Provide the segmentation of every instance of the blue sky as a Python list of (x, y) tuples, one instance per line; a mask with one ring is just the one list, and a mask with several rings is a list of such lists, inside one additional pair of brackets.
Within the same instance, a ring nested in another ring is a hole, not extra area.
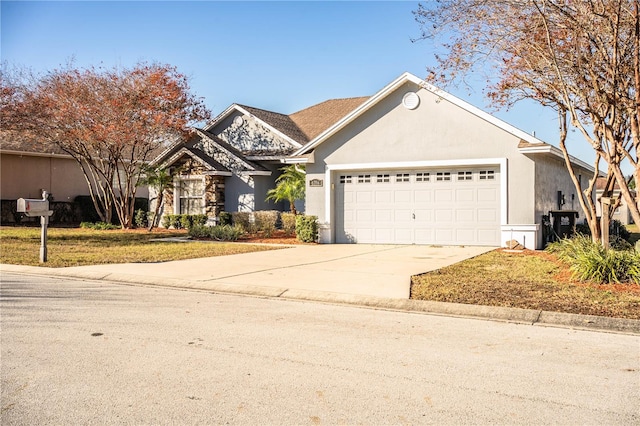
[[(427, 41), (412, 42), (421, 32), (412, 14), (419, 2), (405, 1), (381, 2), (220, 2), (206, 1), (184, 2), (153, 1), (131, 2), (121, 1), (105, 2), (5, 1), (0, 2), (0, 54), (3, 62), (44, 72), (65, 64), (72, 58), (76, 66), (103, 65), (110, 68), (115, 65), (130, 66), (142, 61), (172, 64), (189, 77), (193, 93), (203, 98), (215, 116), (234, 102), (288, 114), (328, 99), (372, 95), (406, 71), (424, 78), (426, 67), (433, 62), (433, 46)], [(450, 92), (518, 127), (552, 144), (557, 143), (557, 125), (554, 113), (534, 104), (522, 104), (508, 111), (494, 111), (483, 97), (481, 83), (468, 94), (468, 89), (445, 88)], [(593, 156), (581, 137), (573, 137), (576, 156), (591, 163)]]

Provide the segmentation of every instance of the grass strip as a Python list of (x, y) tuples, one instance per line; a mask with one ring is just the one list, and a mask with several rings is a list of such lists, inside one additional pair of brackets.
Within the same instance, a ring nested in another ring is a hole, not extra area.
[(127, 231), (119, 230), (102, 231), (89, 229), (67, 228), (49, 228), (48, 233), (48, 262), (39, 264), (40, 228), (10, 227), (0, 227), (0, 263), (54, 267), (63, 267), (118, 263), (157, 262), (229, 255), (275, 249), (279, 247), (236, 243), (182, 242), (152, 241), (160, 238), (186, 236), (186, 231), (162, 231), (150, 233), (144, 230)]

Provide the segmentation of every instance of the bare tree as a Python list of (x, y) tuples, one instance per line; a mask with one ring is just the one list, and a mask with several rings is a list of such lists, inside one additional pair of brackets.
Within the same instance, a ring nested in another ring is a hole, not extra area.
[[(469, 72), (480, 70), (488, 73), (487, 96), (499, 105), (508, 106), (522, 99), (530, 99), (557, 111), (560, 131), (559, 147), (564, 154), (566, 165), (579, 195), (579, 200), (595, 240), (600, 236), (595, 207), (591, 194), (601, 159), (607, 163), (607, 173), (615, 178), (636, 222), (640, 224), (639, 198), (632, 195), (622, 172), (622, 164), (631, 165), (636, 180), (639, 174), (638, 159), (640, 97), (638, 93), (640, 40), (637, 0), (442, 0), (421, 4), (414, 14), (422, 29), (422, 38), (433, 38), (444, 51), (442, 55), (436, 55), (437, 65), (430, 70), (430, 80), (441, 83), (461, 82)], [(570, 161), (567, 137), (570, 127), (578, 130), (595, 151), (595, 173), (589, 188), (583, 194)]]
[(142, 166), (166, 144), (190, 131), (190, 124), (210, 118), (202, 101), (190, 94), (187, 79), (172, 66), (156, 64), (139, 64), (130, 69), (103, 69), (99, 68), (77, 69), (70, 67), (50, 72), (43, 77), (35, 77), (31, 74), (9, 75), (4, 71), (1, 81), (1, 114), (3, 129), (35, 135), (42, 140), (53, 142), (76, 160), (82, 170), (95, 206), (102, 221), (110, 222), (114, 207), (123, 229), (131, 227), (133, 222), (135, 194), (141, 178)]

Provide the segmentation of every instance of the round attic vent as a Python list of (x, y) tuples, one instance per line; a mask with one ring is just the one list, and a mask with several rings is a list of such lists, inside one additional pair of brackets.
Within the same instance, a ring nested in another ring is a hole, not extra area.
[(414, 92), (407, 92), (403, 97), (402, 99), (402, 103), (404, 107), (410, 110), (416, 109), (420, 103), (420, 99), (418, 95)]
[(236, 126), (240, 126), (244, 124), (244, 119), (243, 117), (239, 115), (234, 118), (233, 122)]

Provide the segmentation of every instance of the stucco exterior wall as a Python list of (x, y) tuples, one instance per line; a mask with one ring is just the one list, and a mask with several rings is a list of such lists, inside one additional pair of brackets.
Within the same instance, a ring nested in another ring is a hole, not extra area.
[[(236, 111), (218, 123), (209, 131), (242, 152), (250, 152), (254, 155), (260, 153), (281, 153), (289, 152), (292, 147), (291, 144), (282, 137), (266, 127), (254, 118), (249, 116), (245, 116)], [(243, 123), (236, 123), (234, 120), (238, 117), (242, 118)]]
[[(551, 210), (574, 210), (579, 212), (579, 221), (581, 222), (586, 217), (578, 199), (579, 196), (562, 159), (556, 157), (538, 156), (536, 159), (535, 177), (536, 175), (535, 215), (536, 221), (540, 222), (542, 215), (546, 215)], [(581, 184), (582, 191), (588, 188), (589, 180), (593, 174), (580, 168), (576, 168), (577, 176)], [(558, 190), (564, 195), (565, 204), (559, 207), (558, 204)]]
[[(507, 223), (530, 224), (535, 223), (534, 206), (535, 165), (533, 160), (521, 154), (518, 150), (519, 139), (513, 135), (424, 89), (409, 82), (390, 94), (359, 118), (316, 148), (314, 155), (316, 162), (307, 165), (307, 183), (312, 179), (325, 180), (326, 166), (335, 165), (373, 163), (399, 163), (421, 161), (444, 162), (454, 160), (506, 159), (506, 169), (500, 173), (508, 173), (507, 186)], [(324, 182), (322, 187), (307, 187), (307, 197), (306, 202), (307, 214), (318, 215), (320, 223), (334, 220), (325, 216), (325, 188), (333, 182)], [(407, 91), (414, 91), (420, 96), (420, 105), (411, 111), (402, 105), (402, 98)]]
[(78, 164), (74, 159), (65, 158), (9, 154), (3, 153), (0, 156), (0, 198), (8, 200), (22, 198), (41, 198), (43, 189), (51, 193), (56, 201), (73, 201), (77, 195), (89, 195), (89, 189)]

